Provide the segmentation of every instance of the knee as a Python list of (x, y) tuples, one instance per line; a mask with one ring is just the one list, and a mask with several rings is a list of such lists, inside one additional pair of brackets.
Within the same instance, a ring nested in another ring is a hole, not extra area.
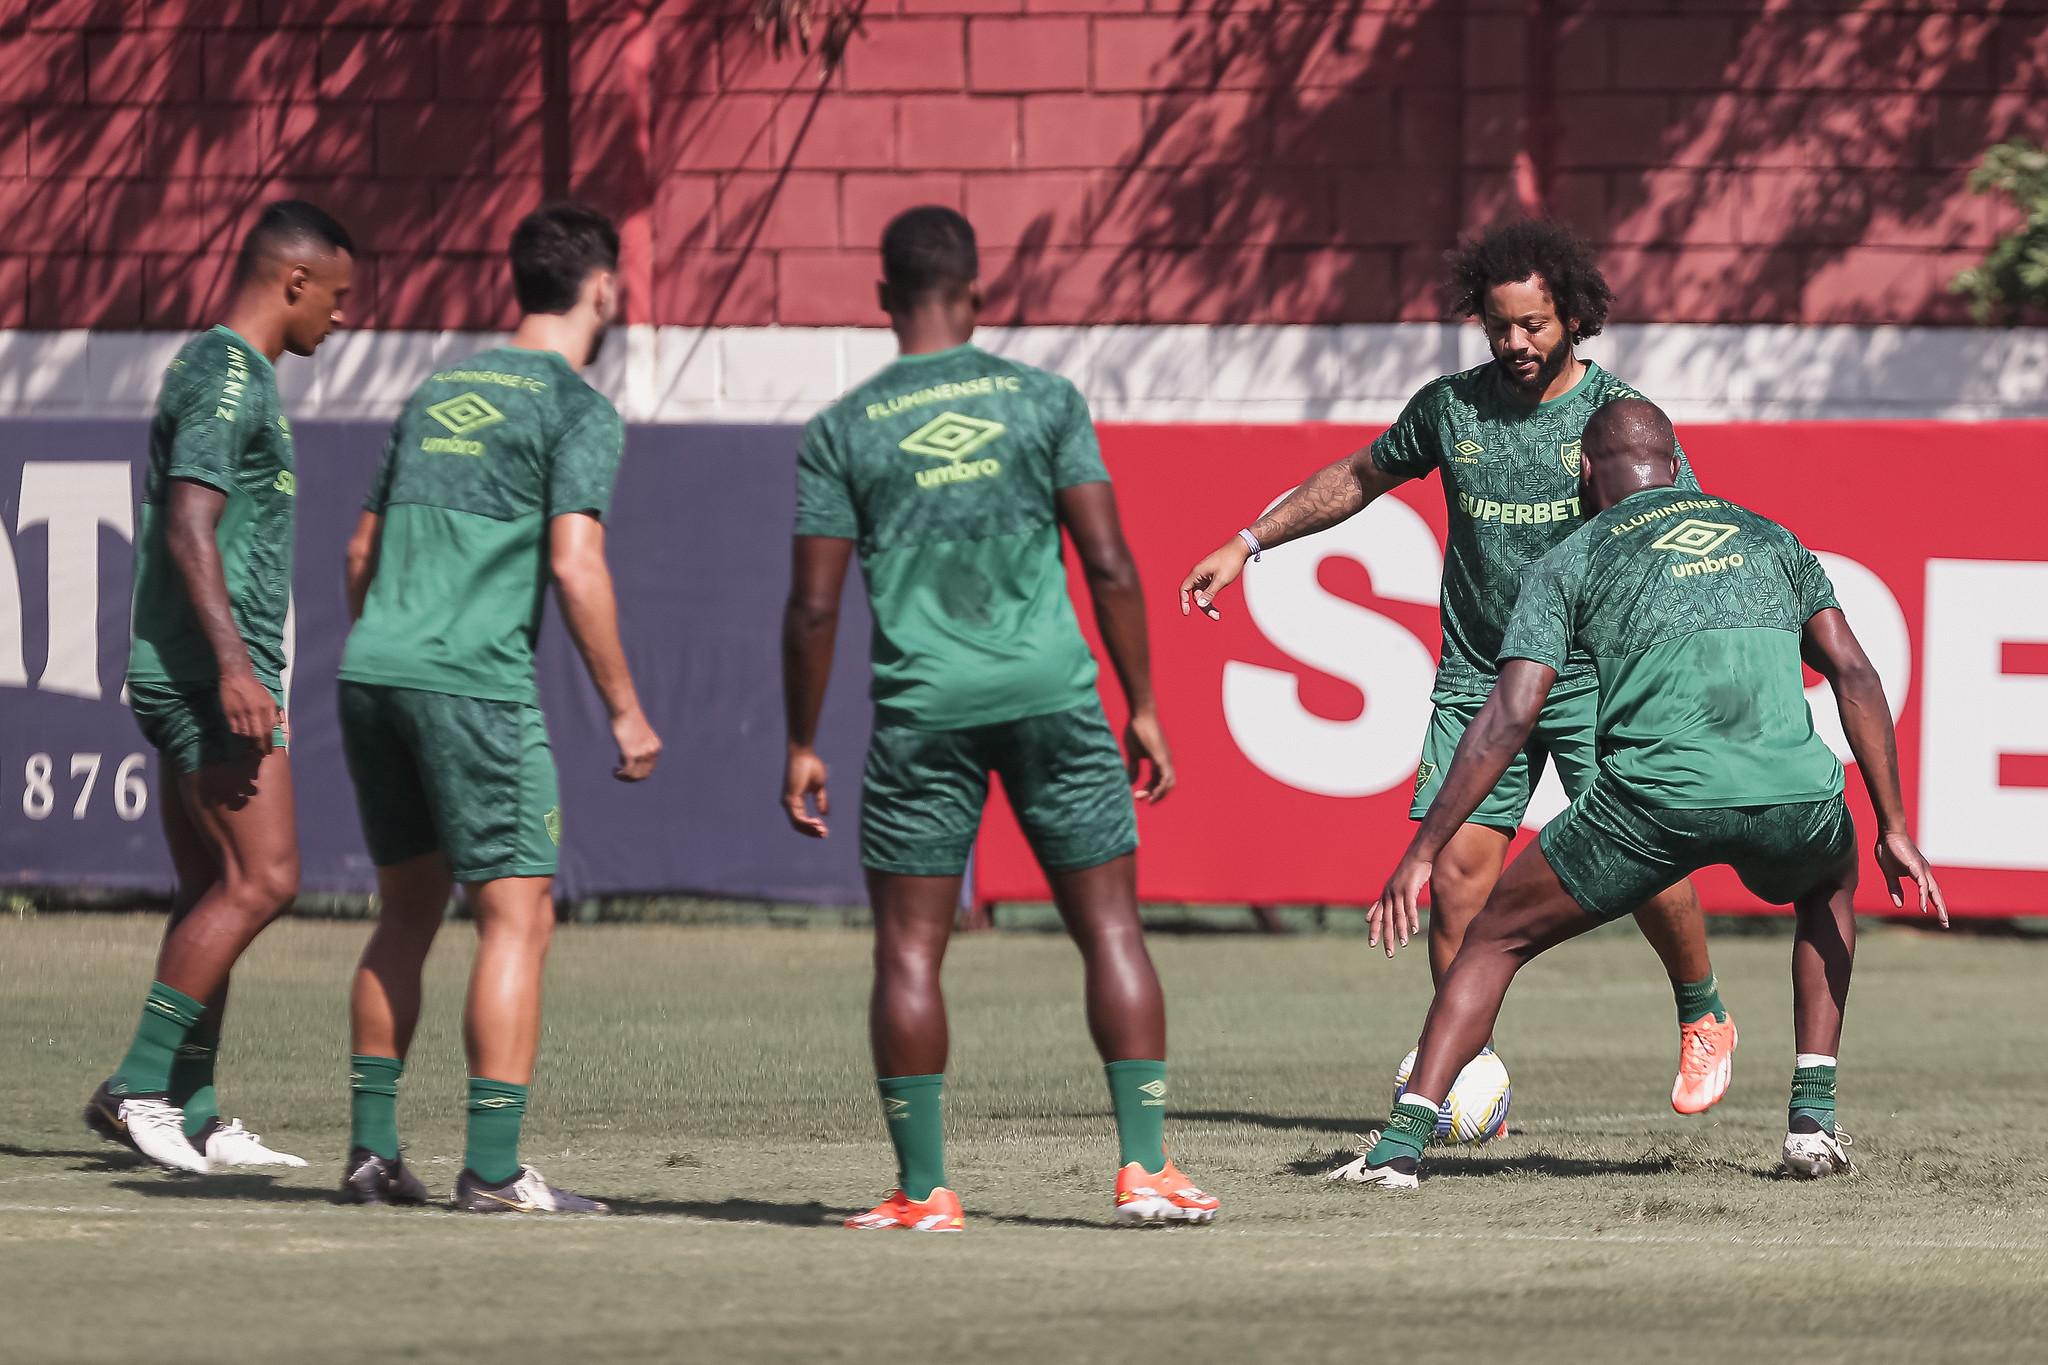
[[(1493, 879), (1488, 870), (1449, 858), (1444, 858), (1433, 864), (1430, 881), (1432, 907), (1449, 912), (1464, 911), (1468, 913), (1477, 911), (1491, 889)], [(1432, 916), (1433, 927), (1440, 916)]]
[(249, 869), (241, 869), (225, 878), (230, 897), (245, 915), (266, 923), (280, 916), (291, 906), (299, 890), (300, 870), (297, 856), (292, 856)]

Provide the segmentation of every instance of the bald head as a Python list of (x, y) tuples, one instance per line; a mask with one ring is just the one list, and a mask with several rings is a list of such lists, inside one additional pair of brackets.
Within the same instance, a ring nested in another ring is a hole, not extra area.
[(1639, 398), (1620, 398), (1603, 405), (1587, 422), (1582, 437), (1581, 500), (1587, 511), (1598, 511), (1642, 489), (1673, 486), (1677, 478), (1676, 436), (1669, 418), (1654, 404)]

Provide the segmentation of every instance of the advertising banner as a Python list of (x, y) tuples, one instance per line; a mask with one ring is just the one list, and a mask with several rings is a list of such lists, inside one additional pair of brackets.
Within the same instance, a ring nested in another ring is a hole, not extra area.
[[(631, 787), (611, 779), (616, 754), (605, 713), (551, 604), (536, 663), (560, 779), (564, 824), (559, 895), (661, 890), (847, 905), (866, 899), (854, 845), (861, 757), (866, 743), (868, 616), (858, 580), (849, 582), (820, 750), (835, 771), (834, 836), (823, 843), (795, 836), (777, 811), (783, 744), (778, 632), (788, 576), (796, 431), (788, 427), (633, 427), (606, 530), (628, 658), (645, 708), (665, 745), (655, 776)], [(135, 529), (148, 439), (144, 422), (0, 422), (0, 880), (167, 889), (171, 871), (158, 821), (162, 774), (122, 700)], [(383, 423), (307, 423), (297, 426), (297, 543), (287, 682), (304, 890), (364, 892), (375, 888), (343, 759), (335, 710), (335, 676), (347, 629), (342, 556), (386, 437)]]
[[(1265, 554), (1221, 600), (1222, 621), (1179, 616), (1174, 590), (1190, 567), (1312, 471), (1368, 443), (1380, 427), (1305, 425), (1294, 427), (1105, 426), (1101, 434), (1130, 540), (1145, 579), (1158, 706), (1178, 765), (1180, 789), (1156, 808), (1141, 808), (1140, 895), (1149, 901), (1364, 904), (1374, 899), (1412, 834), (1408, 813), (1440, 640), (1437, 599), (1447, 514), (1438, 480), (1409, 483), (1339, 528)], [(1799, 423), (1684, 426), (1679, 431), (1703, 486), (1783, 523), (1819, 554), (1895, 710), (1907, 812), (1954, 909), (1981, 915), (2048, 915), (2048, 533), (2048, 423)], [(978, 846), (976, 897), (984, 901), (1046, 898), (1045, 884), (998, 795)], [(1856, 769), (1849, 768), (1848, 791), (1866, 853), (1858, 906), (1877, 913), (1892, 908), (1867, 850), (1876, 827)], [(1765, 911), (1726, 868), (1695, 879), (1708, 910)], [(1850, 758), (1828, 688), (1808, 673), (1816, 726), (1841, 757)], [(1553, 774), (1537, 796), (1521, 842), (1565, 804)], [(1101, 691), (1118, 725), (1123, 702), (1106, 667)], [(1089, 623), (1079, 573), (1069, 577)]]
[[(1341, 528), (1267, 554), (1222, 601), (1223, 621), (1179, 617), (1173, 591), (1189, 566), (1313, 470), (1369, 441), (1377, 428), (1308, 424), (1286, 427), (1104, 426), (1103, 443), (1148, 593), (1155, 679), (1181, 789), (1141, 815), (1140, 892), (1153, 901), (1363, 904), (1374, 896), (1411, 833), (1407, 813), (1439, 644), (1437, 598), (1446, 512), (1436, 480), (1408, 484)], [(867, 613), (858, 580), (849, 582), (820, 748), (833, 768), (833, 838), (820, 844), (792, 835), (775, 808), (783, 735), (778, 657), (793, 491), (793, 427), (633, 427), (607, 534), (627, 647), (644, 702), (667, 747), (656, 777), (639, 787), (614, 782), (607, 720), (558, 621), (544, 628), (538, 668), (564, 795), (563, 894), (677, 891), (848, 904), (865, 898), (854, 850), (866, 706)], [(1896, 710), (1908, 810), (1956, 908), (1971, 914), (2048, 914), (2048, 651), (2047, 423), (1693, 425), (1681, 431), (1704, 485), (1782, 521), (1820, 553)], [(166, 888), (170, 871), (157, 821), (161, 773), (122, 701), (128, 606), (146, 424), (126, 421), (0, 422), (0, 876), (8, 881)], [(334, 720), (334, 675), (346, 629), (340, 561), (385, 434), (381, 424), (304, 423), (297, 432), (300, 488), (290, 678), (293, 754), (307, 890), (367, 890), (373, 886)], [(998, 791), (978, 850), (976, 897), (1037, 900), (1047, 893)], [(1725, 870), (1697, 879), (1711, 910), (1762, 910)], [(1816, 725), (1847, 758), (1825, 688), (1814, 686)], [(1553, 777), (1531, 810), (1532, 829), (1563, 806)], [(1849, 794), (1866, 844), (1875, 828), (1853, 768)], [(1866, 868), (1861, 905), (1888, 909), (1875, 868)], [(1102, 688), (1113, 717), (1122, 704), (1106, 668)]]

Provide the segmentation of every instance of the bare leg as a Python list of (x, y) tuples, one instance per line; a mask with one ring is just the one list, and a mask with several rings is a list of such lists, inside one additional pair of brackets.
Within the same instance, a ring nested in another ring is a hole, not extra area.
[(479, 944), (472, 970), (464, 1020), (465, 1045), (470, 1076), (518, 1085), (529, 1085), (539, 1043), (543, 970), (555, 923), (550, 877), (506, 877), (465, 887), (478, 928)]
[(254, 755), (209, 767), (178, 779), (180, 804), (194, 831), (216, 854), (221, 872), (167, 936), (159, 956), (157, 980), (192, 998), (208, 1002), (224, 987), (233, 964), (261, 930), (287, 909), (297, 893), (299, 870), (293, 789), (287, 752), (278, 750), (260, 757)]
[(406, 1058), (421, 1009), (423, 965), (443, 919), (453, 886), (445, 856), (437, 851), (377, 869), (381, 906), (378, 924), (361, 956), (351, 992), (351, 1051), (361, 1056)]
[(1563, 888), (1538, 844), (1530, 846), (1508, 867), (1482, 912), (1470, 923), (1461, 948), (1436, 993), (1425, 1024), (1409, 1091), (1418, 1097), (1441, 1103), (1460, 1072), (1488, 1044), (1507, 988), (1520, 967), (1547, 949), (1596, 927), (1599, 922), (1587, 914)]
[(1688, 878), (1672, 886), (1646, 902), (1633, 914), (1638, 926), (1661, 960), (1671, 980), (1676, 983), (1692, 983), (1705, 980), (1712, 971), (1701, 908), (1695, 891)]
[(945, 1072), (950, 1037), (941, 985), (941, 970), (959, 899), (961, 877), (895, 875), (869, 870), (866, 875), (875, 918), (874, 973), (870, 1010), (871, 1045), (878, 1077), (927, 1076)]
[(1458, 952), (1468, 927), (1481, 911), (1499, 879), (1512, 838), (1506, 832), (1487, 826), (1469, 823), (1459, 827), (1432, 868), (1429, 934), (1429, 953), (1433, 984), (1440, 986)]
[[(159, 798), (161, 819), (174, 869), (174, 891), (164, 941), (166, 946), (178, 927), (221, 878), (221, 860), (193, 822), (184, 805), (181, 780), (161, 783)], [(224, 977), (216, 990), (204, 1001), (205, 1009), (188, 1036), (188, 1041), (208, 1046), (217, 1045), (229, 989), (229, 979)], [(161, 979), (163, 948), (160, 948), (158, 974)]]
[(1792, 962), (1796, 1052), (1834, 1056), (1838, 1052), (1853, 964), (1856, 929), (1853, 899), (1858, 873), (1853, 855), (1843, 868), (1794, 902), (1796, 928)]
[(1135, 854), (1082, 870), (1048, 874), (1055, 900), (1069, 933), (1079, 947), (1084, 960), (1087, 1017), (1092, 1037), (1104, 1062), (1142, 1059), (1166, 1060), (1166, 1026), (1163, 994), (1145, 943), (1135, 895)]

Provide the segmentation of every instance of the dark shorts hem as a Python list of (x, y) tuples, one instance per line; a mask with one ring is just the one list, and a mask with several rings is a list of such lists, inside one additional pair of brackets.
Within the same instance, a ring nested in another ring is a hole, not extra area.
[(940, 877), (964, 875), (968, 860), (965, 856), (956, 863), (935, 863), (919, 864), (894, 861), (863, 856), (861, 866), (867, 870), (886, 875)]
[(480, 883), (515, 877), (554, 877), (558, 871), (558, 863), (537, 864), (518, 864), (514, 863), (474, 870), (468, 869), (451, 869), (452, 880), (462, 884)]
[(1085, 870), (1136, 852), (1140, 845), (1136, 839), (1118, 841), (1103, 851), (1071, 856), (1063, 859), (1039, 857), (1040, 866), (1047, 872), (1069, 872)]

